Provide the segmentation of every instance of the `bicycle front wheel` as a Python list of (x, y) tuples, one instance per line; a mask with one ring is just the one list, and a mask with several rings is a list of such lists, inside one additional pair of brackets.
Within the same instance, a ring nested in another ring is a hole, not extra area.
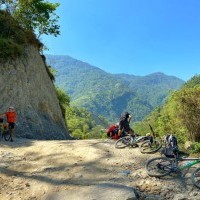
[(5, 141), (9, 141), (11, 138), (10, 131), (8, 130), (4, 132), (3, 135)]
[(161, 142), (158, 140), (153, 140), (153, 142), (151, 142), (148, 140), (149, 141), (144, 141), (139, 147), (141, 153), (154, 153), (158, 151), (162, 146)]
[(192, 182), (196, 187), (200, 189), (200, 168), (197, 168), (192, 174)]
[(165, 157), (158, 157), (156, 158), (155, 158), (148, 160), (145, 166), (146, 171), (149, 176), (158, 177), (162, 177), (170, 174), (171, 172), (172, 174), (173, 169), (173, 165), (171, 160)]
[(124, 137), (123, 137), (119, 139), (115, 142), (115, 148), (121, 149), (119, 148), (124, 148), (130, 145), (131, 141), (131, 137), (130, 136), (126, 136)]

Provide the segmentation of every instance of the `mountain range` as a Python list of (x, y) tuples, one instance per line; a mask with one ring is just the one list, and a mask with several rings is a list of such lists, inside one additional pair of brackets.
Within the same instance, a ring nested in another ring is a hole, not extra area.
[(101, 115), (108, 119), (111, 122), (117, 121), (122, 113), (126, 111), (130, 112), (132, 116), (132, 121), (140, 121), (156, 107), (162, 105), (170, 92), (179, 89), (184, 83), (184, 81), (174, 76), (169, 76), (159, 72), (150, 74), (146, 76), (138, 76), (126, 74), (112, 74), (104, 71), (99, 68), (65, 55), (45, 55), (47, 63), (57, 71), (55, 84), (66, 91), (71, 98), (71, 106), (83, 107), (90, 111), (97, 116)]

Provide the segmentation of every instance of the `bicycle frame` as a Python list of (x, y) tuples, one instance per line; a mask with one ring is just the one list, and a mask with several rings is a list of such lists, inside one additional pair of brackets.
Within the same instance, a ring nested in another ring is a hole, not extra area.
[(131, 140), (131, 144), (136, 144), (145, 140), (148, 140), (150, 138), (146, 136), (134, 136), (136, 137), (131, 137), (132, 139)]
[(4, 130), (4, 124), (2, 123), (0, 123), (0, 133), (3, 134)]
[(178, 169), (183, 170), (187, 168), (189, 168), (199, 163), (200, 163), (200, 158), (184, 158), (178, 161), (192, 161), (190, 162), (178, 167)]
[[(180, 172), (184, 170), (184, 169), (188, 169), (180, 176), (184, 177), (187, 173), (190, 168), (191, 167), (199, 163), (200, 163), (200, 158), (182, 158), (178, 159), (178, 158), (173, 159), (171, 158), (172, 159), (168, 158), (172, 161), (171, 164), (172, 165), (171, 172), (175, 172), (179, 171)], [(188, 162), (184, 164), (179, 166), (179, 162), (182, 161), (190, 161), (192, 162)]]
[(10, 130), (8, 126), (8, 123), (0, 123), (0, 134), (2, 139), (3, 137), (5, 141), (9, 141), (11, 137)]

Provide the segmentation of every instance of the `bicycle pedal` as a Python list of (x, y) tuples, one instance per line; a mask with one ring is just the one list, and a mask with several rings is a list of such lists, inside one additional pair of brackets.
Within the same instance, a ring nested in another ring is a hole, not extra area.
[(131, 148), (135, 148), (139, 146), (134, 144), (129, 146), (133, 147)]

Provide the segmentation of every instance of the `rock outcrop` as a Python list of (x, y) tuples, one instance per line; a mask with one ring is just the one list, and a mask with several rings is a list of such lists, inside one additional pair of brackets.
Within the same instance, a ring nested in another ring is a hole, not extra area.
[(31, 138), (38, 139), (66, 139), (70, 137), (67, 131), (66, 127), (61, 111), (55, 90), (54, 86), (47, 73), (44, 62), (42, 58), (37, 49), (32, 46), (29, 46), (24, 49), (24, 54), (16, 59), (9, 58), (9, 61), (4, 62), (0, 63), (0, 114), (5, 113), (9, 106), (14, 106), (16, 110), (18, 115), (18, 119), (15, 131), (15, 135), (19, 137)]

